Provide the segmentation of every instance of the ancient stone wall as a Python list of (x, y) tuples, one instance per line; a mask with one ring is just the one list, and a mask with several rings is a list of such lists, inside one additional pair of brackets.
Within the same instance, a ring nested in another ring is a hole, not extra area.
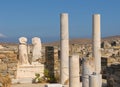
[(113, 64), (107, 68), (107, 81), (108, 87), (119, 87), (120, 85), (120, 64)]
[(10, 74), (11, 78), (15, 78), (17, 67), (17, 55), (16, 51), (11, 49), (5, 49), (7, 48), (3, 49), (0, 49), (0, 74), (4, 75), (9, 74)]
[(60, 73), (60, 66), (59, 55), (59, 51), (57, 47), (50, 46), (46, 46), (45, 49), (45, 70), (46, 68), (49, 72), (50, 79), (51, 78), (55, 78), (59, 75), (60, 75), (59, 71)]

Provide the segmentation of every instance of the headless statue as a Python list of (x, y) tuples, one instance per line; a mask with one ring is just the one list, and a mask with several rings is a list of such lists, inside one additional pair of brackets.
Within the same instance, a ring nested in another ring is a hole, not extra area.
[(34, 62), (38, 61), (36, 60), (41, 58), (41, 51), (42, 45), (41, 47), (41, 42), (40, 38), (36, 37), (32, 38), (33, 49), (32, 52), (32, 61)]
[(28, 59), (27, 45), (27, 38), (25, 37), (20, 37), (19, 40), (20, 43), (19, 48), (19, 64), (22, 65), (28, 65), (29, 64)]

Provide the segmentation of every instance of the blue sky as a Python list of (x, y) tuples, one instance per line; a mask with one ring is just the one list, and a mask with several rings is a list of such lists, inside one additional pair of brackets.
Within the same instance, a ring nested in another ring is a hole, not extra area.
[(37, 36), (41, 38), (42, 42), (52, 41), (55, 40), (59, 40), (60, 32), (60, 13), (64, 13), (64, 12), (69, 14), (69, 24), (70, 38), (80, 38), (91, 37), (92, 33), (92, 15), (96, 13), (102, 14), (101, 15), (101, 25), (102, 37), (108, 36), (119, 35), (120, 35), (120, 0), (0, 0), (0, 41), (6, 41), (4, 40), (10, 41), (14, 41), (18, 39), (19, 37), (24, 36), (31, 39), (32, 37)]

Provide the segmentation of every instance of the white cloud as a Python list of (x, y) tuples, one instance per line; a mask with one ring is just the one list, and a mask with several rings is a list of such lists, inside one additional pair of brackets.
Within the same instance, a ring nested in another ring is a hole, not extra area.
[(4, 34), (0, 33), (0, 38), (5, 38), (6, 36)]

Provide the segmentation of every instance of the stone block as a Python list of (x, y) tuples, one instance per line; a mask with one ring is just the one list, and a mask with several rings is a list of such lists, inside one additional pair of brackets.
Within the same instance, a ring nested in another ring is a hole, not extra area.
[(5, 54), (10, 53), (14, 54), (14, 51), (5, 50), (4, 52), (4, 50), (0, 50), (1, 55), (2, 53)]
[(7, 64), (0, 64), (0, 71), (6, 71), (7, 69)]
[(60, 84), (48, 84), (46, 85), (44, 86), (46, 87), (64, 87)]
[(15, 84), (15, 83), (19, 84), (26, 83), (32, 83), (32, 78), (23, 78), (21, 79), (12, 79), (12, 83)]
[(16, 78), (18, 79), (25, 78), (35, 78), (35, 74), (37, 73), (41, 75), (39, 76), (42, 77), (44, 72), (44, 65), (22, 65), (20, 66), (19, 66), (17, 70), (17, 74)]

